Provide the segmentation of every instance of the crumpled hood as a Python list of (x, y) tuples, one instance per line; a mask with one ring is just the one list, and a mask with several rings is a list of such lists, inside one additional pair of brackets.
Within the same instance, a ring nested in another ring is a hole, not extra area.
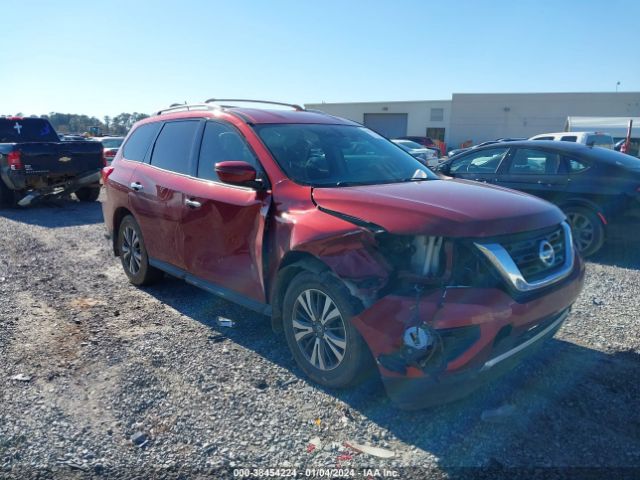
[(313, 199), (317, 206), (323, 209), (357, 218), (382, 227), (390, 233), (401, 234), (424, 234), (454, 237), (487, 237), (539, 229), (557, 224), (564, 220), (564, 214), (555, 206), (534, 196), (499, 187), (462, 180), (430, 180), (428, 181), (365, 186), (330, 188), (315, 188), (312, 193)]

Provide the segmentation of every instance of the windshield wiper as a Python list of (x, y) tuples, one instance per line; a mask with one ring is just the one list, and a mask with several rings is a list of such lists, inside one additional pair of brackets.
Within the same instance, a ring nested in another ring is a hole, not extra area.
[(376, 184), (371, 182), (355, 181), (339, 181), (335, 183), (336, 188), (337, 187), (341, 187), (358, 186), (369, 185), (373, 185)]
[(397, 179), (382, 181), (339, 181), (335, 183), (331, 184), (319, 184), (314, 186), (318, 188), (327, 187), (340, 187), (363, 186), (369, 186), (390, 184), (394, 183), (411, 182), (431, 180), (429, 178), (411, 177), (413, 178)]
[(427, 178), (417, 177), (412, 177), (410, 178), (409, 178), (398, 180), (398, 182), (411, 182), (426, 181), (431, 180), (430, 178), (426, 177)]

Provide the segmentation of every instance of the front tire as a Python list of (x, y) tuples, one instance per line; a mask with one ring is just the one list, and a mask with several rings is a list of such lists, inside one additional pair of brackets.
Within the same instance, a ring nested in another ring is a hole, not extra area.
[(130, 282), (137, 286), (149, 285), (161, 279), (163, 275), (161, 271), (150, 265), (148, 255), (140, 227), (134, 218), (130, 214), (121, 221), (118, 236), (118, 241), (117, 245), (123, 268)]
[(371, 369), (373, 359), (365, 342), (351, 322), (351, 318), (362, 309), (360, 302), (351, 295), (344, 284), (327, 272), (319, 275), (308, 272), (301, 272), (292, 280), (287, 289), (283, 304), (283, 324), (286, 340), (294, 358), (300, 367), (313, 381), (331, 388), (340, 388), (354, 385), (363, 379), (365, 373)]
[(571, 206), (564, 209), (567, 218), (572, 229), (574, 240), (581, 254), (585, 257), (593, 255), (603, 246), (605, 239), (605, 233), (604, 224), (593, 210), (583, 207), (575, 206)]
[(96, 202), (100, 194), (100, 187), (84, 187), (74, 192), (79, 201), (86, 202)]

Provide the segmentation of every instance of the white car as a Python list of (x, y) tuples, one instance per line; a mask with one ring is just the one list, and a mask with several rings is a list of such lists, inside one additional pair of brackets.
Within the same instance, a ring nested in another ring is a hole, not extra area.
[(552, 133), (540, 134), (530, 138), (529, 140), (545, 140), (566, 141), (578, 143), (590, 146), (600, 147), (610, 149), (614, 149), (614, 140), (610, 134), (599, 132), (560, 132), (558, 133)]
[(110, 165), (117, 152), (124, 140), (124, 137), (120, 136), (106, 136), (104, 137), (94, 137), (92, 140), (101, 142), (103, 146), (103, 154), (104, 160), (107, 165)]
[(392, 139), (391, 141), (429, 167), (434, 168), (439, 164), (437, 153), (433, 149), (427, 148), (413, 141), (402, 139)]

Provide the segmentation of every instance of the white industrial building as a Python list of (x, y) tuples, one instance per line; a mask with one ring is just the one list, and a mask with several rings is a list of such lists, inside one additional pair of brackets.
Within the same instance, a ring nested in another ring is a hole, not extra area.
[(569, 117), (640, 117), (640, 92), (613, 92), (608, 93), (534, 93), (492, 94), (453, 94), (450, 100), (383, 102), (305, 104), (306, 108), (320, 110), (362, 123), (390, 138), (407, 135), (416, 136), (427, 136), (444, 142), (452, 149), (465, 142), (477, 143), (503, 137), (530, 137), (539, 133), (564, 131)]

